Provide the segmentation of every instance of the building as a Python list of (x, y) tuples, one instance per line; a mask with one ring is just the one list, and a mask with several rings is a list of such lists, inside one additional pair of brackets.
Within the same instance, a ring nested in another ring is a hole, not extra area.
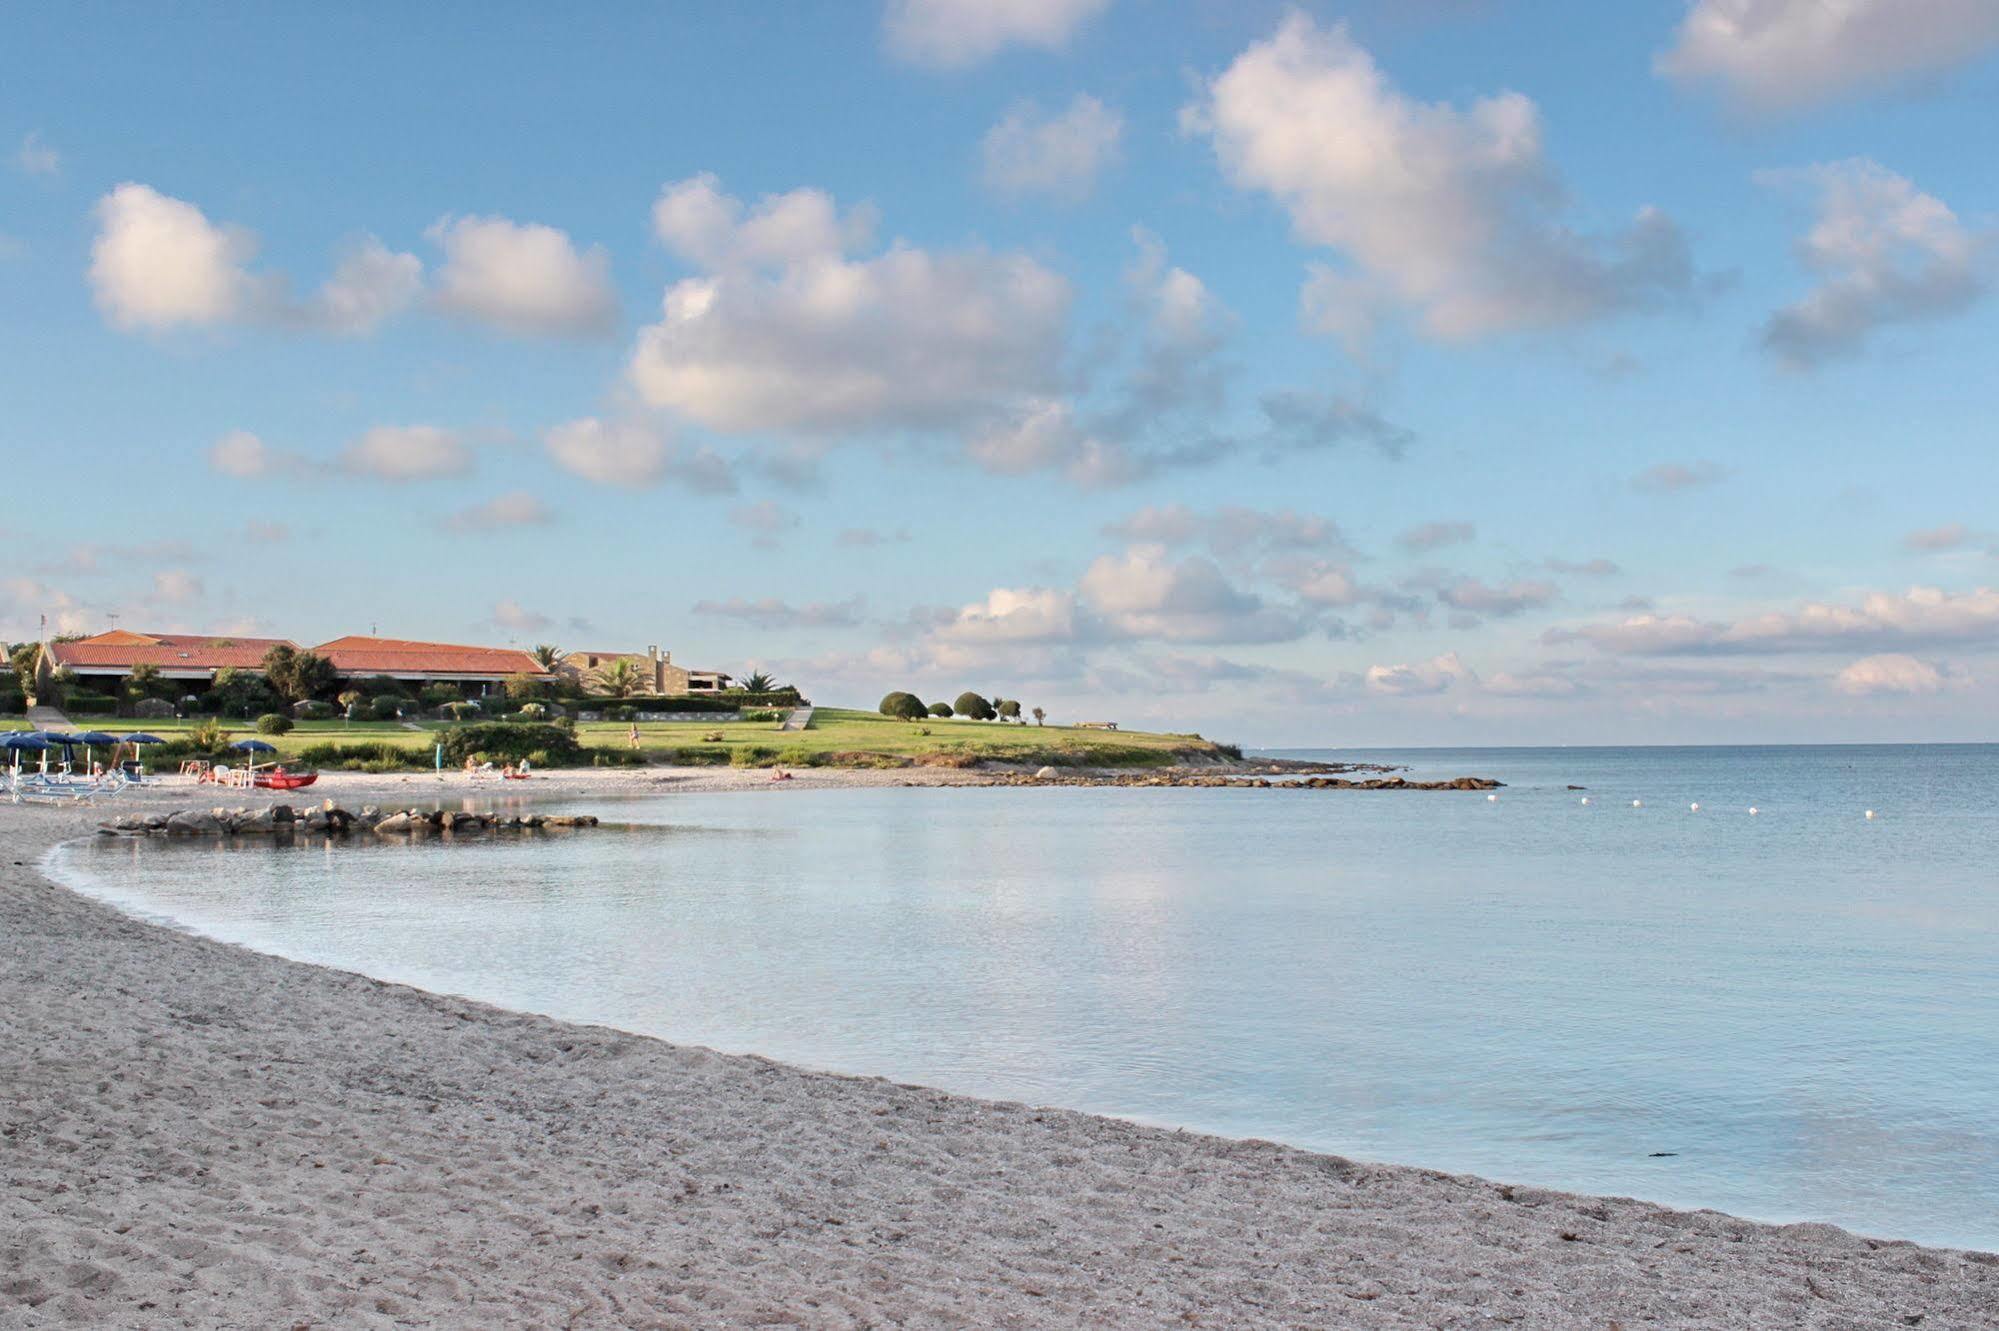
[(138, 665), (154, 666), (163, 679), (191, 682), (205, 689), (220, 669), (259, 669), (266, 653), (275, 646), (298, 646), (286, 639), (247, 637), (141, 633), (124, 630), (114, 630), (91, 637), (68, 641), (45, 641), (37, 658), (36, 677), (39, 686), (45, 687), (56, 671), (67, 668), (80, 679), (109, 692)]
[[(64, 668), (108, 693), (138, 665), (153, 665), (164, 679), (189, 682), (196, 692), (211, 685), (217, 672), (225, 668), (259, 670), (267, 651), (279, 645), (299, 648), (289, 639), (142, 633), (115, 630), (79, 640), (43, 642), (35, 677), (44, 688), (56, 671)], [(385, 676), (415, 688), (436, 683), (456, 684), (474, 696), (497, 691), (510, 676), (522, 675), (549, 682), (555, 678), (530, 652), (509, 648), (493, 648), (349, 635), (309, 649), (327, 660), (343, 683)]]
[(551, 682), (554, 677), (531, 652), (512, 648), (493, 648), (351, 635), (314, 646), (311, 650), (329, 661), (338, 677), (345, 681), (387, 677), (414, 687), (438, 683), (459, 684), (469, 694), (484, 695), (498, 690), (509, 677), (520, 676)]
[(733, 680), (725, 672), (694, 670), (672, 663), (670, 652), (662, 652), (658, 646), (649, 646), (644, 653), (611, 651), (576, 651), (565, 654), (556, 665), (556, 672), (588, 691), (603, 691), (606, 687), (606, 672), (617, 661), (629, 661), (637, 679), (636, 693), (657, 696), (676, 696), (715, 692), (728, 688)]

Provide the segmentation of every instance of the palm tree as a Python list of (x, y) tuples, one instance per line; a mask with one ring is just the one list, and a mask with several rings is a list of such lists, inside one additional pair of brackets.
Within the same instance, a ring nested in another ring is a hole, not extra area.
[(639, 672), (634, 662), (628, 657), (618, 657), (602, 669), (600, 676), (603, 687), (614, 697), (625, 698), (637, 691), (641, 683)]
[(775, 687), (775, 681), (773, 677), (757, 669), (743, 683), (742, 687), (747, 691), (753, 693), (761, 693), (773, 691)]
[(565, 653), (555, 644), (544, 643), (535, 645), (531, 653), (543, 670), (554, 671)]

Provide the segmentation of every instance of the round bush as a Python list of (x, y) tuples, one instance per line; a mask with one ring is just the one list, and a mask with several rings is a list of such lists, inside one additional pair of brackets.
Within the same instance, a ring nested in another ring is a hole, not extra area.
[(887, 694), (882, 700), (878, 709), (882, 715), (905, 720), (917, 720), (929, 715), (926, 707), (916, 695), (902, 690)]
[(272, 736), (281, 736), (291, 731), (295, 727), (292, 719), (280, 713), (268, 713), (257, 718), (256, 727), (261, 734)]
[(394, 720), (399, 716), (402, 699), (393, 695), (378, 695), (368, 704), (368, 713), (371, 718), (378, 721)]
[(956, 699), (953, 710), (959, 715), (980, 721), (991, 720), (996, 714), (992, 706), (983, 696), (967, 690)]
[(929, 715), (940, 718), (949, 718), (952, 714), (952, 708), (950, 704), (942, 702), (930, 704), (928, 711)]

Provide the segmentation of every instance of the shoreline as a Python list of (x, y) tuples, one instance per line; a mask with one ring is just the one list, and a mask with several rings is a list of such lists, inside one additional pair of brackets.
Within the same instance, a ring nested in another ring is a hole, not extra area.
[[(247, 803), (250, 792), (167, 786), (89, 810), (0, 808), (0, 1156), (8, 1178), (0, 1242), (0, 1325), (705, 1326), (773, 1322), (812, 1326), (1489, 1326), (1989, 1326), (1999, 1305), (1999, 1257), (1861, 1237), (1822, 1224), (1775, 1225), (1386, 1165), (823, 1072), (541, 1018), (258, 953), (119, 912), (46, 879), (42, 854), (124, 808)], [(852, 785), (982, 785), (979, 772), (800, 770), (792, 783), (739, 769), (607, 769), (540, 778), (530, 793), (451, 777), (329, 774), (324, 795), (350, 799), (556, 797)]]

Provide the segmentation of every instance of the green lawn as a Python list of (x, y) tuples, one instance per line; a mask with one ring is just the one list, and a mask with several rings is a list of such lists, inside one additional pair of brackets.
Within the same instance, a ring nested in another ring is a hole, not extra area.
[[(868, 765), (873, 761), (917, 761), (953, 765), (985, 760), (1066, 765), (1164, 765), (1189, 756), (1216, 756), (1217, 747), (1197, 735), (1095, 730), (933, 718), (918, 723), (894, 720), (869, 711), (819, 708), (805, 732), (782, 732), (776, 722), (688, 721), (638, 723), (641, 751), (654, 762), (711, 761), (753, 765), (788, 764)], [(281, 758), (295, 756), (302, 748), (347, 740), (390, 745), (414, 752), (427, 751), (454, 722), (422, 722), (418, 731), (394, 722), (334, 721), (298, 722), (294, 730), (280, 737), (259, 736), (252, 721), (224, 721), (231, 738), (262, 737), (275, 745)], [(142, 730), (173, 741), (199, 721), (72, 716), (75, 729), (121, 734)], [(577, 726), (578, 740), (590, 748), (629, 751), (630, 722), (591, 722)], [(24, 720), (5, 719), (0, 729), (26, 729)]]

